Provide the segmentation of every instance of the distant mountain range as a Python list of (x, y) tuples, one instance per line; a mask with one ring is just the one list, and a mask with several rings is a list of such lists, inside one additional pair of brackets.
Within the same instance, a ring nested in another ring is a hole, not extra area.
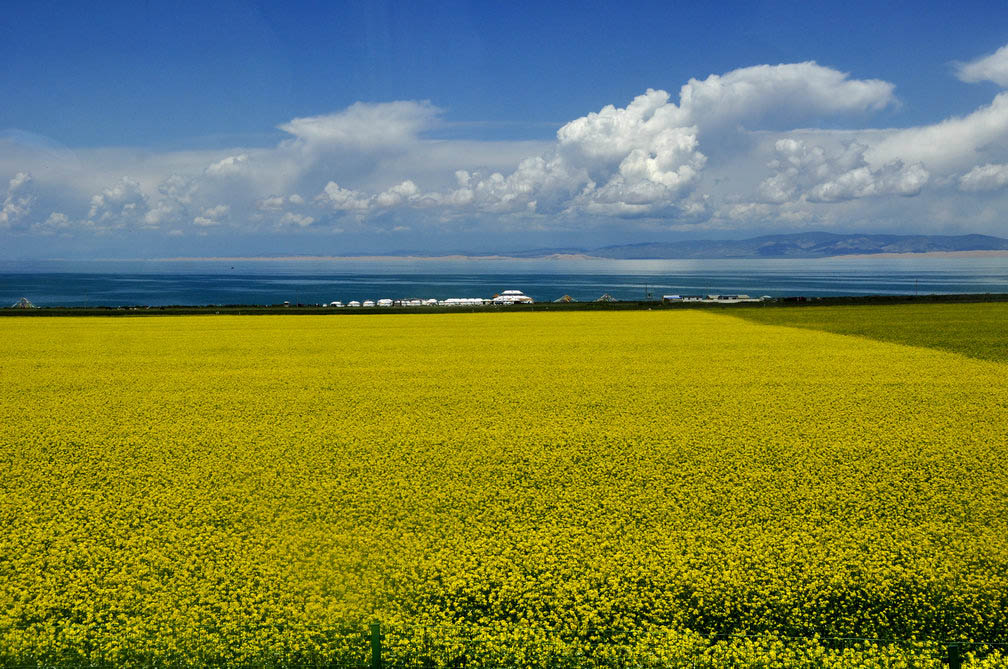
[(816, 258), (862, 254), (1008, 250), (1008, 239), (978, 234), (954, 236), (862, 234), (839, 234), (823, 232), (808, 232), (791, 234), (769, 235), (740, 240), (700, 240), (660, 243), (644, 243), (609, 246), (593, 249), (576, 249), (572, 248), (542, 249), (511, 254), (512, 256), (533, 258), (559, 254), (581, 254), (594, 257), (618, 259), (707, 259), (730, 258)]

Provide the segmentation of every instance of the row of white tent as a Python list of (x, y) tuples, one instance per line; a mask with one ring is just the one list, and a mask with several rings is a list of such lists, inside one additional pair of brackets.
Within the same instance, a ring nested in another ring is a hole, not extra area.
[(332, 301), (326, 306), (336, 308), (411, 307), (438, 306), (456, 307), (481, 306), (490, 304), (507, 305), (519, 303), (534, 303), (533, 299), (516, 290), (507, 290), (491, 299), (481, 298), (448, 298), (443, 300), (431, 299), (410, 299), (394, 300), (386, 298), (377, 300), (351, 301), (345, 304), (340, 301)]

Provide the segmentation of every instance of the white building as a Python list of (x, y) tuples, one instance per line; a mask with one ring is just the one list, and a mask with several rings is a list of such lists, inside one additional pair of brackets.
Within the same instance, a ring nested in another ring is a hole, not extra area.
[(458, 307), (461, 306), (482, 306), (486, 301), (482, 298), (448, 298), (438, 303), (442, 306)]
[(506, 290), (492, 299), (494, 304), (508, 305), (522, 303), (530, 304), (535, 302), (532, 298), (522, 293), (522, 291), (516, 290)]

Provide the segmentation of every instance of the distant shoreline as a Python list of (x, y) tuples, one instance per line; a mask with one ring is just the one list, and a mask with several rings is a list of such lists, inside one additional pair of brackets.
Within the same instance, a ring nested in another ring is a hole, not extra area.
[(869, 258), (873, 257), (892, 258), (930, 257), (937, 258), (945, 257), (956, 258), (983, 257), (1008, 257), (1008, 250), (976, 250), (972, 251), (935, 251), (919, 253), (897, 253), (857, 254), (826, 256), (819, 258), (801, 258), (808, 260), (843, 258), (847, 257), (854, 258)]
[(890, 295), (868, 295), (821, 297), (784, 297), (758, 301), (741, 301), (732, 303), (654, 300), (650, 301), (626, 300), (607, 302), (543, 302), (509, 305), (489, 304), (478, 306), (412, 306), (333, 308), (322, 305), (202, 305), (81, 307), (0, 308), (0, 317), (129, 316), (236, 315), (359, 315), (501, 313), (600, 311), (704, 310), (721, 310), (783, 308), (813, 308), (818, 306), (865, 305), (885, 306), (925, 304), (1008, 303), (1008, 293), (966, 293), (960, 294)]
[[(31, 260), (26, 262), (164, 262), (168, 263), (185, 262), (374, 262), (409, 261), (430, 262), (461, 261), (476, 262), (483, 261), (494, 262), (507, 261), (526, 262), (555, 260), (560, 261), (617, 261), (622, 262), (645, 261), (768, 260), (799, 260), (803, 261), (832, 260), (846, 258), (874, 258), (887, 259), (910, 258), (959, 258), (1008, 257), (1008, 250), (975, 250), (971, 251), (933, 251), (927, 252), (842, 254), (826, 256), (769, 256), (644, 258), (614, 258), (584, 254), (567, 254), (561, 253), (538, 256), (512, 256), (504, 254), (480, 255), (451, 254), (445, 255), (381, 255), (335, 256), (304, 255), (288, 256), (230, 256), (143, 258), (98, 258), (87, 261), (64, 259)], [(2, 262), (19, 262), (14, 259)]]

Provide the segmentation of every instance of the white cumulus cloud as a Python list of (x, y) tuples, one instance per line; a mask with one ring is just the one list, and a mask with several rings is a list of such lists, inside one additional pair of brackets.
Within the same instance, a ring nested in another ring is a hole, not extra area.
[(245, 153), (226, 157), (207, 166), (205, 171), (207, 175), (216, 176), (231, 176), (241, 174), (249, 165), (249, 155)]
[(727, 126), (759, 127), (771, 120), (786, 119), (795, 122), (823, 116), (878, 110), (895, 103), (892, 84), (883, 81), (851, 79), (848, 74), (809, 62), (804, 63), (748, 67), (702, 80), (692, 79), (680, 89), (679, 104), (672, 103), (666, 91), (650, 89), (622, 109), (611, 105), (566, 124), (558, 130), (556, 152), (523, 161), (512, 175), (496, 173), (465, 185), (441, 201), (471, 204), (484, 211), (553, 211), (582, 212), (616, 217), (681, 216), (700, 221), (709, 209), (706, 198), (691, 198), (708, 160), (701, 147), (705, 133), (715, 134)]
[(310, 117), (296, 118), (278, 127), (310, 145), (335, 145), (362, 149), (395, 146), (415, 140), (418, 134), (431, 126), (442, 110), (425, 101), (397, 101), (382, 103), (355, 103), (340, 113)]
[(732, 124), (740, 124), (752, 130), (769, 123), (776, 126), (781, 123), (796, 124), (827, 116), (880, 110), (896, 102), (891, 83), (875, 79), (866, 80), (850, 79), (849, 74), (811, 62), (755, 66), (737, 69), (723, 75), (711, 75), (704, 80), (692, 79), (681, 88), (679, 106), (688, 123), (698, 125), (702, 130)]
[(203, 208), (200, 214), (193, 219), (193, 223), (198, 226), (205, 227), (217, 225), (230, 213), (230, 205), (220, 204), (212, 207)]
[(40, 226), (40, 231), (48, 233), (60, 232), (68, 229), (72, 227), (72, 223), (68, 217), (62, 212), (52, 212)]
[(143, 193), (139, 183), (135, 180), (128, 177), (123, 177), (116, 183), (104, 189), (99, 193), (92, 196), (87, 221), (100, 227), (116, 228), (136, 224), (147, 224), (144, 218), (148, 210), (147, 199)]
[(905, 129), (890, 134), (869, 149), (865, 158), (874, 165), (882, 165), (898, 159), (907, 163), (920, 162), (928, 169), (951, 169), (974, 166), (982, 162), (990, 162), (988, 155), (1008, 152), (1008, 93), (999, 93), (991, 103), (963, 117), (954, 117), (933, 125)]
[(148, 226), (153, 227), (157, 227), (166, 222), (175, 220), (180, 213), (178, 206), (168, 199), (163, 199), (154, 204), (144, 215), (144, 223)]
[(343, 188), (331, 180), (314, 200), (325, 207), (336, 211), (353, 212), (364, 212), (370, 207), (370, 198), (364, 194), (356, 190)]
[(522, 160), (515, 171), (507, 176), (497, 171), (483, 178), (480, 174), (457, 173), (460, 187), (442, 198), (442, 202), (490, 213), (518, 212), (535, 213), (587, 212), (615, 216), (639, 216), (644, 212), (661, 210), (690, 193), (707, 159), (699, 150), (695, 127), (678, 125), (682, 119), (667, 102), (668, 94), (662, 91), (649, 90), (622, 109), (610, 105), (564, 125), (557, 133), (557, 144), (551, 152)]
[(34, 194), (27, 192), (32, 181), (32, 175), (27, 172), (18, 172), (9, 180), (5, 198), (0, 209), (0, 227), (13, 227), (27, 217), (36, 198)]
[(455, 174), (460, 187), (438, 198), (445, 204), (465, 210), (470, 209), (485, 213), (531, 213), (546, 211), (559, 212), (589, 179), (585, 173), (573, 173), (562, 158), (554, 155), (547, 158), (542, 156), (527, 158), (519, 163), (517, 169), (507, 176), (497, 172), (484, 176), (477, 172), (469, 173), (463, 171)]
[(956, 72), (959, 79), (965, 82), (973, 83), (983, 81), (990, 81), (1004, 87), (1008, 87), (1008, 44), (992, 54), (967, 63), (961, 63), (957, 65)]
[(961, 190), (969, 192), (988, 191), (1001, 189), (1008, 185), (1008, 164), (986, 164), (974, 168), (959, 178), (959, 186)]
[(374, 204), (379, 207), (388, 208), (397, 206), (415, 199), (420, 195), (419, 189), (413, 181), (407, 180), (394, 186), (379, 194), (375, 197)]
[(316, 220), (314, 217), (293, 212), (288, 212), (281, 217), (279, 223), (284, 226), (306, 227), (312, 225)]
[(832, 202), (884, 195), (914, 196), (918, 194), (929, 179), (929, 173), (918, 163), (908, 166), (897, 161), (874, 170), (867, 166), (859, 167), (841, 174), (830, 180), (819, 184), (808, 193), (808, 200), (815, 202)]
[(783, 138), (775, 143), (776, 158), (767, 165), (776, 172), (759, 184), (758, 190), (761, 202), (777, 204), (803, 199), (813, 202), (835, 202), (887, 195), (913, 196), (919, 193), (930, 178), (929, 172), (919, 163), (907, 165), (898, 160), (876, 168), (869, 165), (864, 156), (869, 147), (853, 141), (836, 152), (795, 138)]
[(335, 211), (356, 213), (361, 214), (371, 211), (418, 204), (420, 200), (425, 199), (429, 201), (439, 199), (439, 194), (429, 194), (425, 196), (413, 181), (406, 180), (387, 189), (377, 194), (369, 195), (356, 190), (342, 188), (334, 182), (329, 182), (320, 194), (315, 198), (315, 202)]
[(269, 196), (271, 197), (264, 198), (258, 201), (256, 205), (259, 210), (266, 211), (277, 211), (283, 209), (285, 202), (285, 198), (282, 196)]
[(163, 196), (183, 205), (190, 204), (199, 189), (199, 184), (193, 177), (187, 177), (177, 174), (171, 174), (158, 185), (158, 190)]

